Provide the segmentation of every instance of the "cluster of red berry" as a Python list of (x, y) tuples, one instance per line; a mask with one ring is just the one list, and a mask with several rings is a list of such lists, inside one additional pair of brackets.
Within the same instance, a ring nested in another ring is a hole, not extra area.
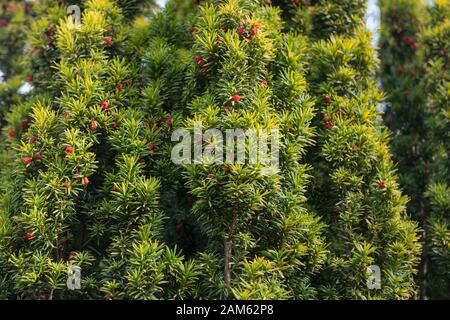
[(325, 125), (325, 126), (328, 130), (333, 129), (334, 125), (331, 122), (331, 121), (330, 117), (326, 116), (323, 117), (323, 122)]
[[(32, 157), (28, 156), (23, 157), (21, 163), (27, 167), (30, 166), (33, 161), (42, 161), (43, 157), (41, 153), (37, 151)], [(28, 131), (29, 119), (25, 118), (22, 122), (22, 131)], [(103, 111), (107, 110), (110, 106), (108, 100), (103, 100), (100, 105)], [(96, 121), (92, 121), (89, 126), (90, 130), (95, 132), (98, 128), (98, 124)], [(28, 137), (28, 142), (31, 144), (35, 144), (38, 140), (38, 138), (32, 135)], [(90, 184), (89, 178), (85, 177), (80, 177), (82, 185), (86, 186)], [(66, 154), (73, 154), (74, 150), (74, 146), (67, 146), (65, 150)], [(10, 130), (7, 135), (12, 139), (16, 134), (15, 130)], [(114, 128), (118, 127), (113, 121), (112, 126)]]
[(412, 39), (407, 35), (403, 35), (402, 40), (408, 45), (414, 49), (417, 49), (418, 47), (417, 42)]
[(247, 37), (251, 39), (253, 39), (259, 34), (261, 27), (260, 23), (257, 22), (251, 26), (251, 28), (248, 32), (247, 29), (243, 26), (245, 25), (241, 22), (239, 25), (239, 27), (237, 29), (237, 33), (238, 33), (240, 37)]

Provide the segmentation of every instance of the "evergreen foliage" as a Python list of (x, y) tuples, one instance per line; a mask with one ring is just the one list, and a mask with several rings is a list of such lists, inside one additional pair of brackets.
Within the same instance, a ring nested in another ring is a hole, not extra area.
[[(162, 10), (149, 0), (100, 0), (72, 1), (82, 9), (80, 25), (65, 1), (39, 0), (32, 7), (20, 1), (14, 13), (5, 5), (0, 13), (9, 23), (0, 26), (0, 41), (11, 41), (15, 46), (0, 49), (0, 58), (7, 82), (0, 84), (0, 117), (4, 138), (0, 151), (0, 299), (410, 299), (418, 297), (416, 280), (421, 251), (419, 224), (411, 220), (409, 213), (420, 220), (425, 236), (421, 281), (430, 298), (448, 297), (449, 271), (448, 101), (449, 0), (438, 0), (425, 16), (425, 4), (403, 0), (381, 0), (383, 22), (381, 64), (364, 25), (366, 0), (210, 0), (204, 1), (170, 0)], [(266, 141), (270, 153), (279, 147), (278, 165), (272, 165), (262, 153), (252, 159), (252, 147)], [(81, 288), (72, 291), (66, 281), (75, 266), (81, 269)], [(192, 161), (173, 163), (174, 156), (180, 156), (180, 131)], [(368, 284), (373, 265), (381, 269), (381, 287), (371, 288)], [(385, 122), (395, 131), (393, 136), (383, 123), (380, 104), (388, 100)], [(33, 88), (26, 96), (17, 92), (27, 79)], [(387, 96), (383, 94), (376, 77), (380, 74)], [(193, 158), (193, 152), (203, 150), (203, 158)], [(222, 135), (234, 131), (232, 140)], [(248, 137), (252, 131), (260, 141)], [(277, 131), (279, 142), (271, 139)], [(244, 164), (235, 162), (244, 155)], [(422, 76), (421, 65), (427, 65)]]
[[(55, 28), (51, 55), (53, 75), (48, 73), (44, 85), (52, 89), (53, 95), (36, 96), (31, 103), (30, 125), (26, 133), (18, 137), (16, 164), (12, 168), (11, 182), (8, 190), (2, 198), (1, 259), (1, 291), (4, 297), (41, 299), (74, 298), (182, 298), (193, 270), (189, 262), (184, 263), (178, 252), (165, 246), (160, 240), (164, 216), (159, 209), (159, 180), (146, 174), (146, 158), (151, 157), (148, 146), (157, 136), (156, 128), (145, 126), (139, 110), (139, 91), (133, 86), (140, 78), (135, 65), (126, 56), (130, 26), (124, 22), (121, 10), (108, 0), (92, 0), (85, 3), (81, 25), (77, 25), (72, 17), (61, 20)], [(82, 271), (81, 290), (71, 291), (66, 286), (68, 267), (79, 266)], [(42, 65), (36, 72), (45, 75), (47, 65)], [(168, 283), (174, 284), (173, 289), (164, 290)], [(41, 21), (49, 21), (52, 17), (46, 17)]]
[(448, 270), (449, 242), (448, 172), (449, 168), (448, 155), (448, 134), (449, 130), (448, 119), (449, 98), (448, 85), (448, 33), (449, 1), (435, 1), (426, 12), (424, 3), (416, 1), (382, 1), (383, 29), (381, 43), (383, 67), (381, 75), (384, 86), (389, 93), (385, 122), (396, 132), (392, 145), (401, 175), (400, 184), (411, 198), (410, 211), (424, 228), (423, 239), (425, 243), (419, 282), (421, 287), (421, 297), (435, 299), (446, 298), (450, 295)]
[(423, 91), (427, 93), (424, 115), (424, 121), (426, 128), (426, 135), (423, 144), (429, 148), (431, 155), (429, 166), (429, 176), (427, 183), (423, 210), (426, 216), (425, 257), (427, 263), (424, 276), (424, 288), (426, 297), (437, 299), (447, 299), (450, 295), (450, 274), (448, 268), (450, 264), (450, 165), (449, 157), (450, 152), (450, 60), (450, 45), (448, 40), (450, 36), (450, 1), (435, 1), (435, 6), (430, 7), (431, 24), (424, 32), (422, 38), (425, 62), (429, 69), (423, 80)]

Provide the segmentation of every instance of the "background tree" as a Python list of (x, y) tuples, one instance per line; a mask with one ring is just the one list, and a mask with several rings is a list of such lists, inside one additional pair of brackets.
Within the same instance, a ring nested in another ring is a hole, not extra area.
[(400, 183), (412, 200), (409, 207), (414, 216), (421, 224), (424, 229), (423, 237), (425, 242), (420, 281), (422, 298), (442, 298), (448, 296), (449, 292), (448, 286), (449, 280), (447, 269), (449, 252), (448, 247), (449, 236), (448, 219), (448, 142), (448, 94), (447, 89), (448, 79), (446, 62), (447, 56), (448, 19), (449, 5), (448, 1), (437, 1), (427, 9), (424, 3), (415, 1), (381, 1), (383, 29), (381, 43), (383, 67), (381, 76), (385, 89), (389, 94), (385, 121), (394, 130), (396, 135), (392, 142), (393, 149), (399, 162)]
[[(310, 203), (328, 225), (326, 234), (330, 252), (326, 267), (317, 280), (322, 298), (355, 299), (379, 298), (402, 299), (414, 297), (416, 287), (414, 282), (420, 250), (416, 225), (407, 216), (405, 210), (407, 199), (399, 191), (394, 165), (388, 147), (389, 133), (382, 124), (378, 107), (382, 97), (375, 79), (378, 64), (371, 42), (371, 36), (364, 28), (365, 1), (341, 1), (320, 0), (308, 2), (308, 13), (312, 26), (309, 33), (310, 48), (307, 78), (310, 84), (310, 92), (317, 102), (318, 111), (314, 123), (318, 128), (317, 143), (308, 155), (309, 162), (313, 165), (314, 183), (307, 195)], [(367, 286), (367, 269), (368, 265), (378, 265), (382, 272), (381, 289), (370, 291)], [(291, 10), (305, 10), (305, 6), (293, 7), (291, 3), (282, 6), (288, 18), (297, 16)], [(296, 29), (296, 19), (288, 19), (289, 29)], [(300, 25), (300, 31), (305, 29)]]
[(7, 0), (2, 2), (0, 9), (0, 39), (4, 45), (3, 44), (0, 50), (0, 64), (2, 69), (3, 77), (7, 79), (8, 78), (15, 75), (21, 69), (19, 65), (19, 59), (24, 52), (26, 40), (26, 32), (30, 22), (36, 14), (36, 8), (33, 8), (33, 4), (26, 1), (17, 1)]
[(424, 112), (423, 107), (424, 93), (419, 81), (426, 71), (422, 63), (419, 37), (425, 22), (426, 4), (421, 1), (380, 1), (382, 26), (380, 38), (381, 60), (381, 82), (387, 94), (386, 110), (384, 114), (385, 124), (394, 132), (395, 137), (391, 142), (391, 146), (395, 159), (398, 164), (400, 184), (411, 198), (408, 206), (414, 217), (419, 220), (423, 220), (423, 213), (421, 209), (421, 204), (428, 177), (430, 152), (425, 143), (426, 128), (424, 124)]
[(423, 209), (426, 218), (425, 257), (425, 272), (423, 285), (425, 291), (423, 296), (436, 299), (447, 299), (450, 295), (450, 274), (448, 268), (450, 264), (450, 174), (449, 150), (450, 114), (450, 45), (448, 40), (450, 36), (450, 1), (446, 0), (435, 1), (433, 6), (429, 7), (431, 23), (424, 32), (422, 36), (424, 63), (427, 67), (427, 72), (422, 81), (423, 90), (426, 94), (426, 100), (424, 108), (424, 124), (426, 128), (426, 135), (422, 142), (430, 151), (431, 157), (426, 171), (429, 175), (428, 183), (424, 194), (425, 198)]
[[(425, 213), (423, 209), (424, 193), (429, 175), (430, 149), (425, 142), (427, 129), (424, 122), (424, 102), (425, 94), (421, 85), (421, 79), (426, 72), (422, 62), (422, 52), (419, 38), (426, 22), (426, 3), (422, 1), (387, 1), (379, 1), (381, 12), (380, 48), (381, 60), (380, 80), (387, 95), (386, 100), (384, 117), (385, 123), (394, 133), (395, 137), (391, 141), (391, 148), (399, 170), (399, 183), (410, 198), (408, 208), (414, 218), (423, 226), (425, 219)], [(422, 259), (420, 279), (422, 279), (427, 264), (426, 259)], [(422, 286), (420, 295), (424, 296), (424, 287)]]
[(36, 10), (31, 4), (24, 1), (4, 1), (0, 7), (0, 42), (2, 45), (0, 48), (0, 127), (4, 126), (5, 116), (12, 106), (21, 102), (24, 98), (24, 94), (19, 93), (19, 89), (23, 86), (26, 81), (32, 82), (32, 78), (25, 74), (26, 69), (21, 62), (26, 49), (25, 44), (26, 44), (27, 32)]

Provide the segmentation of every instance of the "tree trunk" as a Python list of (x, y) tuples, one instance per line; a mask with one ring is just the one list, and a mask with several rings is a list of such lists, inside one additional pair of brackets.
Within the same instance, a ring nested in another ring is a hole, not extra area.
[(225, 256), (224, 275), (224, 280), (228, 287), (229, 285), (230, 287), (231, 277), (231, 263), (232, 245), (232, 241), (229, 239), (225, 238), (224, 243)]
[(233, 247), (232, 239), (236, 227), (236, 223), (237, 217), (236, 213), (233, 213), (230, 225), (228, 234), (224, 237), (224, 280), (228, 287), (229, 285), (230, 287), (231, 279), (231, 267), (232, 245)]

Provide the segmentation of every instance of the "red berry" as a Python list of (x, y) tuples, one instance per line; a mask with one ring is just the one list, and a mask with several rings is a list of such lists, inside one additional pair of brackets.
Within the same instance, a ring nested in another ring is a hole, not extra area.
[(196, 55), (195, 60), (201, 68), (204, 67), (205, 63), (205, 62), (201, 56), (200, 55)]
[(252, 28), (252, 37), (256, 37), (254, 36), (258, 35), (259, 31), (261, 27), (262, 26), (258, 23), (255, 23)]
[(264, 80), (260, 80), (260, 84), (264, 86), (267, 86), (268, 85), (268, 81), (263, 79)]
[(401, 66), (400, 68), (399, 66), (398, 72), (400, 75), (404, 74), (405, 70), (403, 66)]
[(83, 177), (82, 180), (82, 184), (85, 186), (89, 185), (90, 182), (88, 178), (87, 177)]
[(237, 30), (238, 34), (241, 36), (243, 36), (245, 33), (245, 29), (243, 27), (239, 27)]
[(233, 110), (233, 107), (229, 106), (224, 106), (224, 108), (222, 108), (226, 111), (230, 111)]
[(22, 163), (26, 166), (28, 166), (30, 163), (31, 165), (32, 159), (31, 157), (25, 157), (22, 159)]
[(159, 149), (157, 145), (152, 143), (152, 144), (149, 145), (148, 149), (152, 152), (157, 152)]
[(404, 35), (402, 38), (402, 39), (405, 43), (410, 44), (411, 40), (409, 37), (410, 36)]
[(441, 57), (445, 57), (446, 54), (444, 49), (441, 49), (439, 53), (439, 54)]
[(68, 154), (72, 154), (74, 149), (73, 148), (72, 146), (68, 146), (67, 148), (66, 146), (66, 153)]
[(49, 45), (51, 45), (53, 43), (53, 39), (49, 36), (48, 35), (44, 35), (43, 38), (44, 41)]
[(210, 173), (209, 175), (208, 173), (208, 178), (210, 179), (214, 178), (214, 174)]
[(21, 127), (22, 131), (27, 131), (29, 123), (29, 117), (28, 119), (27, 117), (23, 119), (21, 123)]
[(200, 6), (200, 0), (192, 0), (192, 2), (193, 4), (198, 6), (199, 4)]
[(241, 99), (241, 97), (239, 95), (235, 94), (234, 96), (233, 94), (232, 100), (236, 103), (238, 103)]
[(116, 128), (117, 130), (117, 123), (116, 122), (112, 122), (111, 124), (111, 128), (115, 130)]
[(104, 100), (101, 102), (101, 106), (102, 110), (105, 110), (109, 108), (109, 102), (106, 100)]
[(48, 30), (51, 32), (55, 32), (56, 30), (56, 25), (55, 24), (51, 24), (48, 26)]
[(0, 26), (3, 27), (7, 26), (9, 24), (8, 20), (4, 19), (0, 19)]
[(9, 10), (14, 13), (17, 11), (17, 5), (15, 3), (11, 3), (9, 6)]
[(70, 252), (69, 256), (69, 260), (75, 259), (77, 257), (77, 253), (72, 251), (73, 252)]
[(116, 85), (118, 91), (121, 92), (123, 90), (123, 86), (122, 83), (118, 83), (117, 86)]
[(15, 130), (9, 130), (8, 133), (8, 137), (12, 138), (15, 137)]
[(108, 36), (104, 38), (104, 45), (107, 46), (111, 46), (112, 44), (112, 37)]
[(33, 82), (33, 77), (32, 76), (28, 76), (26, 79), (26, 82), (31, 83)]
[(173, 120), (172, 119), (168, 119), (165, 121), (167, 125), (171, 127), (172, 125), (173, 127)]
[(96, 131), (98, 127), (97, 123), (94, 121), (89, 125), (89, 129), (92, 131)]
[(24, 234), (25, 239), (29, 241), (34, 239), (34, 235), (32, 231), (26, 231)]
[(42, 155), (40, 153), (36, 153), (33, 158), (33, 159), (37, 161), (41, 161), (42, 159)]
[(384, 180), (380, 180), (378, 184), (379, 188), (379, 189), (383, 190), (386, 189), (386, 184)]
[(30, 144), (34, 144), (37, 140), (38, 139), (34, 136), (30, 136), (28, 139)]

